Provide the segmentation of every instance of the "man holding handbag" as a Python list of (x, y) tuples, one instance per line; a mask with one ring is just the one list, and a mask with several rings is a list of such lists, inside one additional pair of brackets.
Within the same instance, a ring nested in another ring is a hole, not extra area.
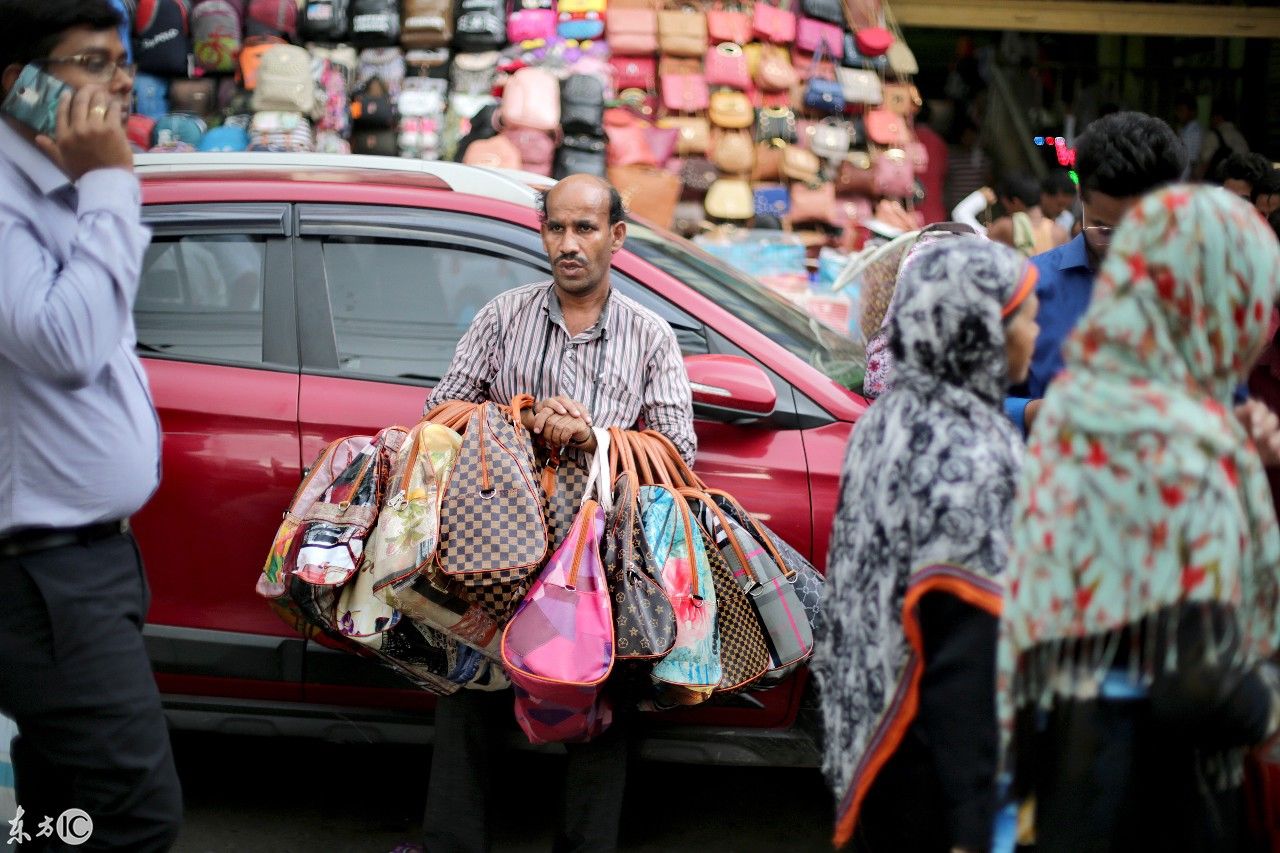
[[(690, 387), (674, 332), (664, 320), (610, 287), (609, 272), (612, 256), (621, 249), (627, 233), (620, 194), (602, 179), (574, 174), (541, 195), (539, 208), (543, 243), (553, 268), (553, 280), (510, 290), (483, 307), (458, 345), (450, 369), (428, 399), (426, 410), (449, 400), (507, 402), (518, 394), (532, 394), (537, 401), (532, 411), (525, 410), (525, 425), (546, 445), (588, 455), (596, 450), (592, 427), (634, 429), (640, 421), (667, 436), (691, 465), (696, 451)], [(424, 824), (424, 844), (430, 853), (468, 853), (490, 849), (489, 814), (499, 806), (492, 791), (499, 746), (499, 728), (511, 713), (511, 696), (463, 690), (438, 700), (431, 777)], [(617, 721), (605, 735), (589, 743), (566, 745), (569, 755), (562, 810), (558, 817), (555, 851), (608, 851), (616, 849), (629, 743)]]

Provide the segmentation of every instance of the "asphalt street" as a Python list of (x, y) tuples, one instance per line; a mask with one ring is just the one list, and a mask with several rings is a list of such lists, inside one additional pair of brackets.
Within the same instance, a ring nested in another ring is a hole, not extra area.
[[(173, 740), (187, 804), (186, 825), (175, 850), (195, 853), (230, 851), (285, 853), (300, 851), (384, 853), (402, 842), (416, 840), (429, 777), (430, 747), (377, 744), (334, 744), (308, 740), (175, 732)], [(622, 827), (622, 852), (697, 851), (701, 853), (766, 853), (770, 851), (830, 851), (831, 808), (829, 795), (817, 770), (690, 765), (632, 761)], [(494, 832), (496, 853), (545, 853), (551, 849), (551, 823), (564, 757), (515, 750), (509, 754), (508, 805)]]

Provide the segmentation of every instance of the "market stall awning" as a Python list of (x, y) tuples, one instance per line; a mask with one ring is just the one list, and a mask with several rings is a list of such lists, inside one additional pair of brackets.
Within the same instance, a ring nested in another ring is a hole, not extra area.
[(892, 0), (892, 9), (901, 25), (966, 30), (1000, 30), (1125, 35), (1207, 37), (1280, 38), (1280, 7), (1244, 6), (1093, 0)]

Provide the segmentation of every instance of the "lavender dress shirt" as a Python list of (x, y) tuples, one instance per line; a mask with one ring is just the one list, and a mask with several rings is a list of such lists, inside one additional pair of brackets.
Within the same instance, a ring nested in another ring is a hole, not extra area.
[(132, 310), (149, 233), (140, 223), (140, 190), (136, 176), (122, 169), (95, 169), (73, 184), (49, 159), (0, 118), (0, 535), (22, 528), (78, 526), (128, 517), (143, 505), (159, 485), (160, 430), (144, 372), (134, 352), (136, 338)]

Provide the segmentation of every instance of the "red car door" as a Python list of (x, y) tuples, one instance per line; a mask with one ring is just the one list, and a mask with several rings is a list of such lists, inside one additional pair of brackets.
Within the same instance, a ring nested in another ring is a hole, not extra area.
[(271, 699), (300, 699), (304, 642), (272, 613), (253, 589), (279, 520), (299, 481), (297, 413), (298, 375), (291, 247), (287, 235), (289, 205), (283, 204), (151, 205), (144, 215), (154, 234), (145, 257), (134, 315), (140, 352), (163, 430), (162, 475), (158, 492), (133, 521), (153, 594), (146, 639), (163, 692)]

